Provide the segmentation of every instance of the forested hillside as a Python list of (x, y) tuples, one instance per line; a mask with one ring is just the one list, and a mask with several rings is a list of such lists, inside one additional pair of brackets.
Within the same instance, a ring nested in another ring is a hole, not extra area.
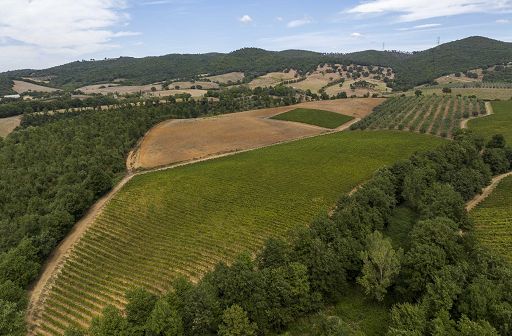
[(512, 43), (508, 43), (481, 37), (471, 37), (445, 44), (439, 46), (422, 52), (416, 53), (413, 56), (394, 65), (394, 69), (397, 75), (395, 86), (400, 89), (409, 88), (413, 85), (423, 84), (427, 83), (440, 76), (456, 72), (462, 72), (487, 65), (501, 64), (512, 60)]
[[(97, 61), (79, 61), (43, 70), (22, 70), (3, 73), (11, 78), (26, 76), (42, 77), (51, 76), (50, 85), (63, 88), (76, 88), (88, 84), (109, 82), (116, 79), (124, 79), (126, 83), (137, 84), (144, 84), (173, 79), (193, 78), (199, 75), (208, 73), (213, 75), (237, 71), (244, 72), (249, 77), (292, 68), (304, 73), (313, 70), (321, 63), (333, 63), (388, 66), (394, 68), (397, 76), (395, 86), (399, 89), (407, 89), (419, 84), (427, 83), (444, 74), (465, 71), (487, 65), (500, 64), (512, 60), (512, 44), (481, 37), (471, 37), (465, 39), (440, 45), (434, 48), (412, 54), (389, 51), (370, 50), (345, 54), (323, 54), (309, 51), (291, 50), (278, 52), (252, 48), (246, 48), (226, 54), (217, 53), (201, 54), (174, 54), (156, 57), (134, 58), (126, 57)], [(0, 93), (6, 93), (7, 88), (0, 85)]]

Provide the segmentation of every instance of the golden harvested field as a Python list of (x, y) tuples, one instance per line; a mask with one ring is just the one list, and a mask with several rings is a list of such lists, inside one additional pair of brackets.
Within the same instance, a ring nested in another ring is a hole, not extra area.
[(227, 84), (230, 82), (235, 83), (240, 80), (244, 80), (245, 74), (241, 72), (230, 72), (232, 73), (228, 73), (220, 75), (210, 76), (204, 78), (211, 80), (213, 82)]
[(289, 106), (236, 113), (207, 118), (166, 121), (153, 128), (144, 138), (139, 148), (131, 157), (129, 164), (131, 169), (142, 168), (146, 169), (236, 151), (249, 149), (327, 132), (328, 130), (319, 127), (297, 123), (268, 119), (269, 117), (298, 108), (304, 108), (324, 110), (335, 112), (358, 118), (364, 117), (372, 111), (374, 107), (382, 103), (384, 99), (347, 99), (339, 100), (312, 102)]
[(13, 80), (14, 83), (13, 90), (19, 94), (32, 91), (33, 92), (51, 92), (58, 91), (58, 89), (48, 87), (34, 84), (32, 83), (27, 82), (18, 80)]
[(177, 94), (182, 94), (186, 93), (190, 94), (193, 98), (199, 98), (204, 96), (207, 92), (207, 90), (201, 89), (202, 90), (196, 89), (182, 89), (178, 90), (164, 90), (160, 91), (150, 92), (148, 94), (155, 97), (164, 97), (173, 96)]
[(338, 73), (329, 73), (315, 72), (307, 76), (307, 79), (296, 83), (289, 84), (289, 86), (306, 91), (308, 89), (315, 93), (317, 92), (325, 86), (332, 82), (337, 80), (341, 78), (341, 75)]
[(294, 70), (290, 70), (288, 73), (284, 72), (272, 72), (262, 76), (258, 77), (249, 83), (249, 87), (254, 88), (259, 87), (263, 87), (274, 86), (284, 81), (289, 80), (295, 79), (297, 72)]
[(20, 124), (21, 120), (21, 116), (16, 116), (12, 117), (6, 118), (1, 118), (0, 121), (0, 137), (4, 138), (14, 130)]
[(196, 86), (196, 88), (199, 84), (202, 88), (206, 90), (211, 89), (218, 89), (219, 87), (218, 83), (203, 81), (198, 81), (194, 82), (186, 81), (188, 82), (179, 81), (177, 82), (173, 82), (169, 85), (169, 89), (176, 89), (174, 88), (178, 87), (180, 88), (177, 90), (191, 89), (192, 86)]
[(162, 90), (162, 84), (152, 84), (137, 86), (122, 86), (118, 84), (114, 83), (106, 83), (104, 84), (89, 85), (76, 89), (81, 91), (85, 94), (93, 94), (97, 93), (102, 94), (110, 94), (108, 93), (117, 94), (130, 94), (142, 92), (144, 93), (151, 92), (151, 88), (154, 87), (158, 90)]

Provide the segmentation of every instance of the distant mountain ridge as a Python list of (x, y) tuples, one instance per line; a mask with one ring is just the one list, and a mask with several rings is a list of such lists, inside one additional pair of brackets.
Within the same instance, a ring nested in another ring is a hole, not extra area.
[(313, 70), (321, 63), (353, 63), (363, 65), (374, 65), (392, 67), (396, 74), (395, 89), (407, 89), (419, 84), (427, 83), (443, 75), (455, 72), (464, 71), (484, 65), (493, 65), (512, 61), (512, 43), (475, 36), (443, 44), (427, 50), (413, 53), (369, 50), (344, 54), (329, 54), (300, 50), (271, 51), (255, 48), (244, 48), (229, 53), (185, 54), (173, 54), (140, 58), (123, 57), (98, 61), (78, 61), (42, 70), (23, 70), (11, 71), (0, 74), (0, 92), (6, 94), (9, 80), (28, 76), (37, 77), (52, 77), (49, 84), (56, 87), (71, 89), (90, 84), (104, 83), (123, 78), (127, 83), (138, 84), (145, 84), (172, 79), (192, 78), (205, 73), (214, 75), (236, 71), (256, 76), (271, 72), (292, 68), (304, 73)]

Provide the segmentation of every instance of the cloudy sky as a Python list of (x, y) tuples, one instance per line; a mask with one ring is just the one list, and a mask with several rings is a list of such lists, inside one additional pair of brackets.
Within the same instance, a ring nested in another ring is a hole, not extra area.
[(367, 0), (363, 1), (333, 0), (146, 0), (0, 0), (0, 71), (23, 68), (42, 68), (81, 59), (129, 56), (136, 57), (174, 53), (226, 52), (245, 47), (259, 47), (272, 50), (301, 49), (330, 52), (347, 52), (368, 49), (422, 50), (434, 46), (438, 37), (444, 42), (473, 35), (480, 35), (512, 42), (512, 0)]

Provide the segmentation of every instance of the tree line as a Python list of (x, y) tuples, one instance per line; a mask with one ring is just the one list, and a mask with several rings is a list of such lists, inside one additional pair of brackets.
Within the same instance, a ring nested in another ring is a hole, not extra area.
[[(413, 335), (512, 335), (512, 284), (510, 280), (512, 268), (499, 257), (491, 254), (479, 245), (473, 234), (473, 226), (465, 210), (465, 203), (490, 182), (491, 176), (511, 167), (512, 156), (501, 135), (496, 136), (486, 145), (481, 138), (466, 130), (461, 130), (455, 135), (455, 140), (429, 152), (415, 154), (411, 158), (378, 171), (373, 178), (351, 195), (340, 197), (333, 215), (317, 218), (307, 227), (300, 226), (292, 231), (287, 239), (269, 239), (255, 258), (243, 253), (230, 265), (221, 262), (195, 285), (182, 278), (173, 282), (173, 290), (158, 296), (143, 289), (132, 289), (125, 295), (128, 303), (124, 312), (110, 306), (105, 308), (103, 315), (95, 318), (88, 331), (72, 326), (65, 335), (261, 335), (283, 331), (293, 321), (340, 299), (350, 286), (360, 285), (373, 300), (393, 302), (387, 336)], [(405, 208), (413, 213), (411, 224), (404, 228), (403, 239), (398, 239), (389, 233), (396, 210)], [(347, 326), (341, 319), (327, 319), (318, 335), (347, 335)], [(489, 153), (494, 153), (499, 159), (489, 159)]]
[(90, 107), (94, 108), (106, 105), (120, 104), (119, 100), (109, 96), (100, 95), (96, 95), (82, 99), (67, 97), (61, 97), (45, 101), (43, 100), (6, 100), (0, 103), (0, 118), (2, 118), (31, 113), (38, 112), (60, 110), (82, 108)]

